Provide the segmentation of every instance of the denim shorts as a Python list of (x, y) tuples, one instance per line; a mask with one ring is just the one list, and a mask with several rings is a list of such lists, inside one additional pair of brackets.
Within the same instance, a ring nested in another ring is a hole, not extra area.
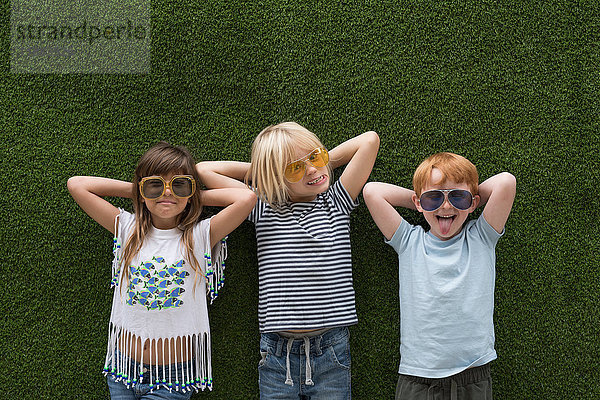
[(261, 334), (260, 350), (261, 356), (258, 367), (260, 396), (261, 400), (287, 399), (324, 400), (344, 400), (351, 399), (351, 361), (349, 341), (349, 331), (347, 327), (339, 327), (326, 330), (315, 335), (309, 332), (306, 336), (289, 338), (276, 333), (269, 333)]
[(150, 365), (146, 364), (142, 365), (132, 360), (131, 361), (130, 371), (136, 370), (140, 373), (143, 373), (145, 379), (141, 382), (131, 383), (128, 388), (122, 380), (117, 381), (117, 378), (111, 374), (106, 375), (111, 399), (116, 400), (189, 400), (194, 390), (190, 387), (184, 390), (166, 387), (162, 385), (151, 384), (150, 379), (150, 372), (155, 380), (157, 371), (159, 377), (166, 376), (179, 377), (183, 377), (183, 369), (189, 364), (185, 363), (179, 363), (161, 366)]

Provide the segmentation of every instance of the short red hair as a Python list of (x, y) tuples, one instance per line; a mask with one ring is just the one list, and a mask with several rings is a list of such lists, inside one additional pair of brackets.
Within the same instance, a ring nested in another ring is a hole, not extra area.
[[(456, 183), (465, 183), (468, 185), (472, 195), (478, 194), (478, 173), (475, 165), (465, 158), (457, 154), (446, 152), (433, 154), (423, 161), (417, 168), (413, 176), (413, 188), (417, 196), (420, 196), (425, 186), (429, 183), (434, 185), (443, 184), (446, 180), (450, 180)], [(442, 179), (437, 182), (429, 182), (431, 178), (431, 174), (434, 167), (442, 172)]]

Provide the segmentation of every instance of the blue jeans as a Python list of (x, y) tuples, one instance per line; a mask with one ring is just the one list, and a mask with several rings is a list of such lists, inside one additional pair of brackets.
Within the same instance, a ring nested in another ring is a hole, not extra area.
[[(285, 399), (296, 400), (346, 400), (351, 399), (351, 362), (349, 342), (349, 331), (347, 327), (332, 328), (319, 335), (310, 337), (306, 339), (293, 339), (282, 336), (276, 333), (261, 334), (260, 350), (261, 354), (261, 359), (259, 363), (259, 387), (261, 400), (281, 400)], [(308, 358), (306, 345), (308, 344)]]
[[(107, 379), (111, 400), (190, 400), (194, 389), (189, 388), (184, 392), (176, 390), (169, 391), (168, 387), (160, 386), (151, 388), (149, 379), (142, 383), (131, 384), (129, 388), (121, 381), (117, 382), (115, 376), (108, 374)], [(183, 363), (167, 365), (158, 367), (159, 376), (162, 376), (164, 368), (167, 377), (170, 371), (171, 376), (182, 376)], [(144, 365), (142, 368), (139, 363), (132, 361), (131, 369), (136, 368), (148, 376), (150, 365)], [(156, 366), (152, 366), (153, 374), (156, 370)]]

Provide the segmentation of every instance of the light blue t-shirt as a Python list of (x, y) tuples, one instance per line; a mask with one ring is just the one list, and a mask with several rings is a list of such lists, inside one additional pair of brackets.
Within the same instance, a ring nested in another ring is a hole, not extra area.
[(445, 242), (419, 226), (414, 226), (403, 220), (391, 240), (385, 242), (392, 246), (398, 254), (399, 266), (400, 326), (401, 337), (399, 373), (428, 378), (441, 378), (453, 375), (471, 367), (481, 366), (496, 358), (493, 319), (495, 274), (495, 245), (504, 232), (499, 235), (482, 217), (467, 222), (459, 234)]

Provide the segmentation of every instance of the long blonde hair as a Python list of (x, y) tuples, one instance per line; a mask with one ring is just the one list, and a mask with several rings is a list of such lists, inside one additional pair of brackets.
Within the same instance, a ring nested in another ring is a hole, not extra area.
[[(150, 212), (144, 203), (139, 190), (139, 183), (144, 176), (166, 175), (170, 173), (192, 175), (198, 187), (200, 181), (193, 158), (185, 147), (171, 145), (166, 142), (161, 141), (144, 153), (140, 159), (136, 168), (133, 180), (133, 205), (135, 216), (135, 226), (124, 247), (123, 251), (121, 269), (122, 267), (121, 282), (129, 280), (131, 261), (141, 248), (145, 238), (152, 226), (152, 220)], [(194, 271), (198, 274), (204, 275), (198, 261), (193, 252), (193, 227), (200, 219), (202, 211), (201, 192), (197, 187), (195, 193), (190, 197), (184, 210), (178, 217), (178, 228), (183, 232), (181, 241), (185, 249), (185, 256)]]
[[(269, 203), (272, 207), (277, 208), (290, 201), (289, 191), (284, 175), (286, 165), (295, 160), (296, 149), (300, 148), (311, 150), (315, 148), (324, 146), (314, 133), (295, 122), (284, 122), (264, 128), (255, 139), (252, 146), (251, 164), (245, 179), (246, 184), (253, 188), (262, 201)], [(333, 176), (330, 164), (328, 164), (329, 176)]]

